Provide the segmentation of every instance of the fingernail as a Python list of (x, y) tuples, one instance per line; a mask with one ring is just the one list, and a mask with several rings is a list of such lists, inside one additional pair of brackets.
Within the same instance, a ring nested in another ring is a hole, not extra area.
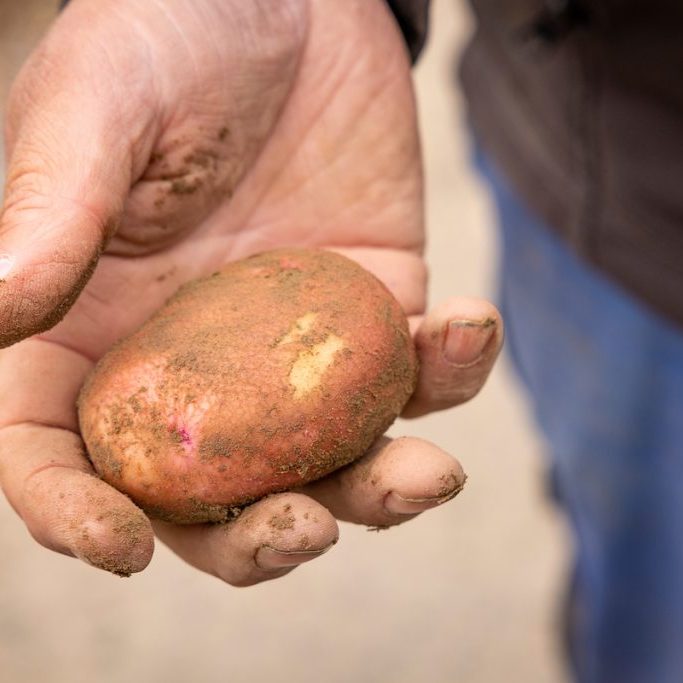
[(269, 570), (275, 570), (298, 565), (316, 558), (330, 550), (334, 543), (332, 543), (322, 549), (309, 551), (281, 551), (266, 545), (260, 547), (256, 553), (254, 559), (256, 564), (260, 569)]
[(482, 356), (484, 349), (494, 333), (496, 324), (495, 319), (487, 318), (481, 321), (465, 320), (454, 320), (449, 322), (443, 349), (444, 356), (449, 363), (462, 367), (466, 367), (477, 363)]
[(442, 496), (426, 498), (405, 498), (394, 492), (389, 492), (385, 498), (384, 503), (385, 510), (389, 513), (395, 515), (414, 515), (438, 506), (446, 502), (454, 497), (462, 490), (463, 486), (461, 485), (455, 489)]
[(0, 280), (4, 279), (11, 269), (14, 261), (12, 257), (8, 255), (0, 255)]

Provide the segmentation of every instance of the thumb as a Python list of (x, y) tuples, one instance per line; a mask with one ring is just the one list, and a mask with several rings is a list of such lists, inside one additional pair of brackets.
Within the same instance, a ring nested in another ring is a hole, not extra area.
[[(70, 132), (57, 138), (37, 135), (27, 130), (27, 137), (15, 149), (9, 165), (4, 205), (0, 221), (0, 348), (52, 327), (63, 318), (92, 274), (106, 239), (115, 228), (126, 183), (125, 172), (107, 170), (108, 160), (84, 158)], [(73, 154), (67, 154), (66, 147), (73, 149)]]
[(24, 338), (51, 328), (63, 318), (91, 276), (106, 242), (115, 230), (131, 185), (133, 170), (130, 140), (109, 99), (78, 77), (63, 78), (39, 60), (38, 64), (29, 65), (19, 77), (10, 102), (7, 127), (7, 149), (9, 157), (4, 203), (0, 217), (0, 347), (8, 346)]

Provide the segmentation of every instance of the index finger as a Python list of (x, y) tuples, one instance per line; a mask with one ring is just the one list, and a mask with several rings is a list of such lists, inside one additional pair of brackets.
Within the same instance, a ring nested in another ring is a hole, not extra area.
[(84, 446), (77, 432), (76, 397), (92, 362), (75, 352), (57, 344), (39, 339), (31, 339), (0, 352), (0, 487), (35, 539), (47, 548), (80, 558), (90, 564), (119, 575), (127, 575), (142, 570), (150, 561), (153, 551), (153, 533), (149, 519), (128, 498), (99, 479), (86, 456)]

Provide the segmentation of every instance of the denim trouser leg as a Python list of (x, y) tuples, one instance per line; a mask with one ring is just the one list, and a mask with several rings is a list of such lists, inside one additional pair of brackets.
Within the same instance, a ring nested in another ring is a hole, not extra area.
[(554, 481), (559, 499), (569, 518), (576, 540), (576, 563), (571, 602), (570, 652), (577, 679), (583, 683), (681, 683), (683, 679), (683, 333), (662, 321), (596, 272), (581, 262), (524, 207), (492, 165), (482, 158), (478, 164), (494, 195), (501, 228), (501, 306), (507, 328), (507, 347), (530, 394), (538, 421), (549, 442)]

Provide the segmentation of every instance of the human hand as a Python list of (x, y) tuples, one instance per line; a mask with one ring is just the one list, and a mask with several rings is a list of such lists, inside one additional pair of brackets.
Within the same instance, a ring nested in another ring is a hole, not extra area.
[[(411, 318), (422, 366), (418, 388), (405, 412), (415, 416), (465, 401), (480, 389), (500, 347), (503, 327), (496, 310), (485, 302), (452, 299), (422, 319), (427, 275), (422, 257), (422, 178), (409, 66), (401, 38), (382, 0), (165, 0), (73, 0), (20, 74), (11, 94), (7, 122), (8, 176), (0, 233), (0, 344), (5, 345), (35, 335), (0, 352), (0, 485), (34, 537), (44, 545), (119, 574), (143, 570), (153, 553), (153, 525), (131, 501), (94, 476), (78, 432), (75, 399), (87, 373), (113, 343), (143, 323), (183, 283), (248, 254), (284, 245), (318, 246), (337, 250), (360, 262), (388, 285)], [(396, 524), (455, 495), (464, 481), (459, 465), (434, 445), (408, 438), (381, 442), (359, 462), (303, 489), (265, 498), (228, 525), (176, 526), (153, 522), (158, 536), (188, 562), (233, 584), (242, 586), (278, 576), (329, 548), (339, 534), (335, 518), (376, 526)]]

